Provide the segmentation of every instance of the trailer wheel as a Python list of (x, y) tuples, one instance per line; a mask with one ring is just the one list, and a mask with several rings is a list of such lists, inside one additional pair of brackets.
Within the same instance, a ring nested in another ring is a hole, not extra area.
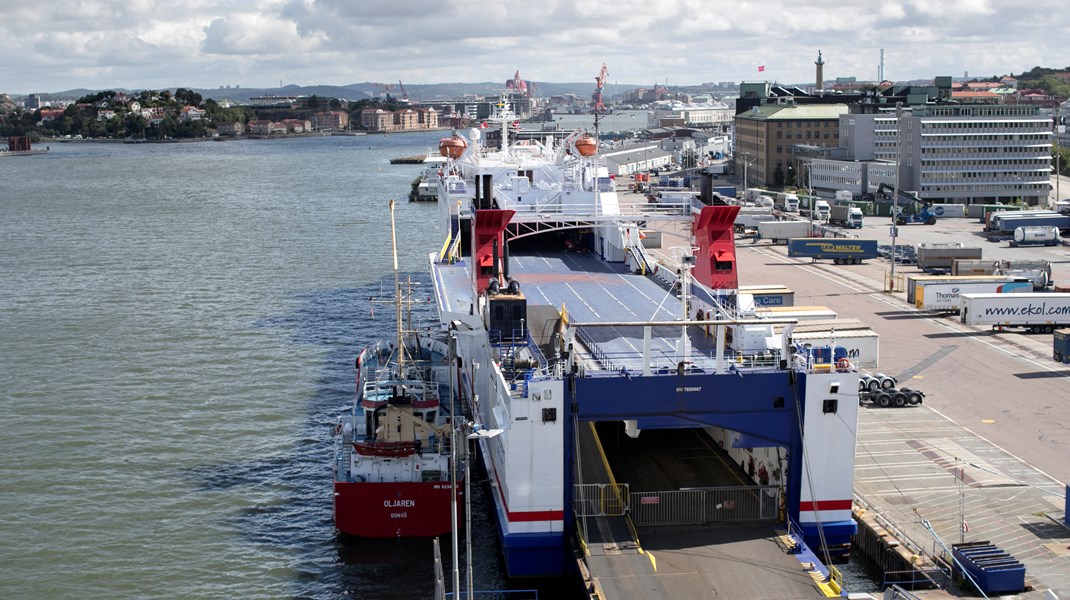
[(907, 398), (906, 394), (900, 392), (893, 395), (893, 401), (896, 407), (901, 407), (905, 406), (907, 402)]
[(921, 393), (916, 391), (911, 391), (913, 392), (908, 393), (907, 398), (911, 405), (916, 405), (922, 403), (922, 397)]
[(871, 392), (878, 392), (881, 388), (881, 382), (875, 379), (871, 379), (868, 384), (868, 387)]
[[(861, 392), (867, 391), (867, 387), (866, 382), (860, 379), (859, 382), (858, 386), (858, 390)], [(1056, 362), (1061, 362), (1058, 357), (1055, 358)]]
[(881, 381), (881, 387), (886, 390), (894, 387), (896, 382), (893, 379), (889, 378)]
[(890, 395), (886, 393), (880, 393), (877, 399), (877, 404), (882, 407), (886, 408), (891, 405), (892, 399)]
[(926, 221), (926, 225), (935, 225), (937, 221), (936, 217), (934, 216), (930, 216)]
[(1046, 333), (1053, 333), (1054, 329), (1054, 327), (1050, 325), (1043, 327), (1043, 332)]

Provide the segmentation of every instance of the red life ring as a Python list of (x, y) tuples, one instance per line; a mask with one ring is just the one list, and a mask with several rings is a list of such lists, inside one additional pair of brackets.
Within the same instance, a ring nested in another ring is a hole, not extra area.
[(850, 361), (846, 358), (841, 358), (837, 363), (837, 368), (841, 371), (845, 371), (849, 370), (850, 366)]

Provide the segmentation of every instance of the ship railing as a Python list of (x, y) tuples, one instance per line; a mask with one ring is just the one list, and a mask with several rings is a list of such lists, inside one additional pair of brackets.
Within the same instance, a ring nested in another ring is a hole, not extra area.
[(608, 211), (601, 205), (593, 202), (573, 203), (565, 203), (561, 201), (562, 195), (559, 193), (534, 202), (523, 203), (506, 199), (502, 207), (517, 211), (514, 220), (530, 220), (536, 218), (545, 218), (549, 215), (577, 218), (605, 218), (622, 221), (640, 220), (669, 217), (685, 216), (689, 213), (686, 206), (661, 204), (650, 204), (643, 202), (617, 204), (612, 211)]
[[(587, 350), (598, 368), (585, 370), (586, 376), (616, 376), (622, 374), (628, 376), (644, 374), (644, 359), (642, 353), (630, 351), (613, 352), (604, 350), (582, 329), (578, 329), (576, 337)], [(715, 373), (717, 362), (715, 353), (692, 349), (686, 360), (681, 361), (674, 352), (661, 350), (652, 350), (650, 356), (650, 371), (652, 375), (678, 374), (681, 370), (685, 373)], [(771, 350), (764, 352), (725, 352), (724, 363), (725, 372), (730, 373), (780, 369), (780, 350)]]

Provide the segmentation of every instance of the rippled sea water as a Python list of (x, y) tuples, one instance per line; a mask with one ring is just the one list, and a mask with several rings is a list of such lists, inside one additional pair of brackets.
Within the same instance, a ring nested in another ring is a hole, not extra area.
[[(396, 197), (401, 269), (426, 282), (426, 256), (436, 243), (435, 204), (410, 204), (405, 198), (420, 165), (389, 165), (389, 158), (423, 154), (442, 133), (163, 144), (51, 143), (48, 156), (0, 159), (0, 358), (0, 598), (428, 598), (432, 590), (431, 543), (425, 540), (358, 542), (338, 539), (331, 523), (330, 431), (336, 416), (353, 397), (353, 352), (393, 328), (387, 308), (373, 319), (371, 302), (391, 273), (388, 198)], [(476, 512), (476, 586), (502, 588), (492, 521)], [(449, 539), (444, 538), (443, 553), (449, 562)]]

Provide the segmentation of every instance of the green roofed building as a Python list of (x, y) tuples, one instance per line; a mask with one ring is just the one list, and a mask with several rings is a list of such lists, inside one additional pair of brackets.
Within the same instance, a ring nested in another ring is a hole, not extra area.
[[(801, 186), (806, 184), (801, 176), (797, 182), (793, 162), (793, 146), (799, 144), (819, 147), (836, 148), (839, 143), (839, 129), (840, 115), (849, 113), (848, 104), (797, 104), (789, 99), (783, 99), (778, 102), (753, 107), (735, 116), (735, 169), (744, 187), (777, 187), (796, 184)], [(745, 171), (747, 182), (742, 182)]]

